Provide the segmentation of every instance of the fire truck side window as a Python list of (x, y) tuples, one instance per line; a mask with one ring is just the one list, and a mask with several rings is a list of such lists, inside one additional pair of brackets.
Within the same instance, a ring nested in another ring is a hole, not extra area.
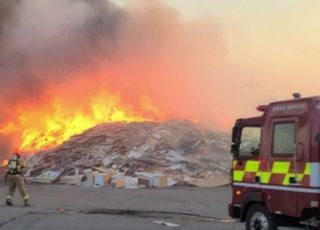
[(261, 128), (259, 127), (245, 127), (242, 129), (241, 136), (241, 142), (239, 152), (239, 156), (242, 157), (250, 157), (257, 156), (259, 153), (260, 142), (261, 136)]
[(294, 123), (281, 123), (279, 124), (275, 124), (274, 126), (273, 147), (273, 154), (282, 155), (294, 154), (295, 148), (295, 136), (296, 124)]

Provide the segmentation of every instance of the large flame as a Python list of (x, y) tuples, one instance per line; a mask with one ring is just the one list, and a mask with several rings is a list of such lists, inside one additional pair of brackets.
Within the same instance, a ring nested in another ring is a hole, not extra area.
[(147, 96), (143, 96), (141, 103), (142, 110), (148, 111), (155, 116), (146, 117), (136, 112), (129, 106), (122, 103), (120, 97), (110, 94), (105, 90), (101, 90), (86, 102), (79, 101), (77, 104), (70, 104), (66, 98), (58, 98), (60, 97), (50, 98), (49, 104), (33, 105), (24, 104), (19, 106), (17, 110), (17, 118), (7, 124), (0, 130), (0, 134), (16, 133), (20, 134), (20, 150), (28, 152), (42, 149), (51, 148), (63, 143), (71, 137), (99, 124), (109, 122), (140, 122), (148, 120), (154, 120), (157, 115), (159, 117), (160, 113)]

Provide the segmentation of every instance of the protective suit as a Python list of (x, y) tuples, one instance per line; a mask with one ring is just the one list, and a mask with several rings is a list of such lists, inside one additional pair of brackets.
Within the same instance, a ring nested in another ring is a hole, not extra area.
[(26, 188), (23, 175), (24, 175), (26, 169), (26, 165), (25, 161), (21, 158), (19, 154), (15, 153), (8, 162), (7, 177), (7, 182), (9, 186), (9, 187), (6, 199), (6, 203), (8, 206), (12, 206), (13, 204), (12, 200), (16, 189), (17, 187), (19, 191), (24, 202), (24, 206), (29, 206), (29, 196), (26, 190)]

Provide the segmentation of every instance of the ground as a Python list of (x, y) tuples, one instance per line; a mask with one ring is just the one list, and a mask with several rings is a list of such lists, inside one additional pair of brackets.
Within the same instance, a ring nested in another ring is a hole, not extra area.
[[(28, 186), (31, 197), (32, 206), (26, 208), (22, 206), (21, 198), (16, 194), (13, 207), (6, 207), (4, 203), (5, 194), (7, 189), (6, 185), (0, 185), (0, 193), (3, 198), (0, 207), (0, 229), (4, 230), (8, 229), (13, 230), (21, 229), (26, 230), (30, 229), (35, 230), (68, 229), (85, 230), (89, 229), (104, 230), (135, 230), (148, 229), (152, 230), (175, 229), (194, 230), (209, 229), (244, 230), (243, 224), (230, 220), (227, 214), (227, 205), (231, 196), (230, 189), (228, 186), (208, 189), (198, 188), (180, 187), (163, 190), (159, 189), (146, 189), (134, 190), (103, 188), (98, 189), (61, 185), (46, 185), (32, 184)], [(154, 223), (154, 221), (161, 221), (180, 225), (178, 227), (170, 227)]]

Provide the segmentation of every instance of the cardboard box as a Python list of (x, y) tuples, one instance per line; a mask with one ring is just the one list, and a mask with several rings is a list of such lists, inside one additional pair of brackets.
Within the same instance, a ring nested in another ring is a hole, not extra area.
[(94, 180), (94, 185), (98, 187), (102, 187), (110, 183), (111, 178), (112, 174), (98, 173), (96, 175), (95, 173)]
[(121, 188), (125, 187), (126, 183), (126, 179), (124, 178), (119, 178), (115, 180), (115, 187), (117, 188)]
[(151, 187), (151, 184), (149, 179), (147, 178), (143, 178), (139, 177), (138, 180), (138, 185), (142, 187), (149, 188)]
[(160, 176), (159, 179), (159, 188), (167, 188), (168, 186), (168, 177), (166, 176)]
[(75, 175), (73, 176), (67, 176), (61, 177), (60, 182), (64, 184), (73, 185), (80, 185), (82, 182), (82, 178), (85, 176), (81, 175)]
[(164, 175), (155, 175), (157, 176), (153, 176), (152, 179), (152, 187), (159, 188), (167, 188), (168, 186), (168, 177)]
[(111, 173), (109, 174), (105, 174), (104, 177), (104, 181), (106, 185), (109, 184), (110, 184), (112, 175)]

